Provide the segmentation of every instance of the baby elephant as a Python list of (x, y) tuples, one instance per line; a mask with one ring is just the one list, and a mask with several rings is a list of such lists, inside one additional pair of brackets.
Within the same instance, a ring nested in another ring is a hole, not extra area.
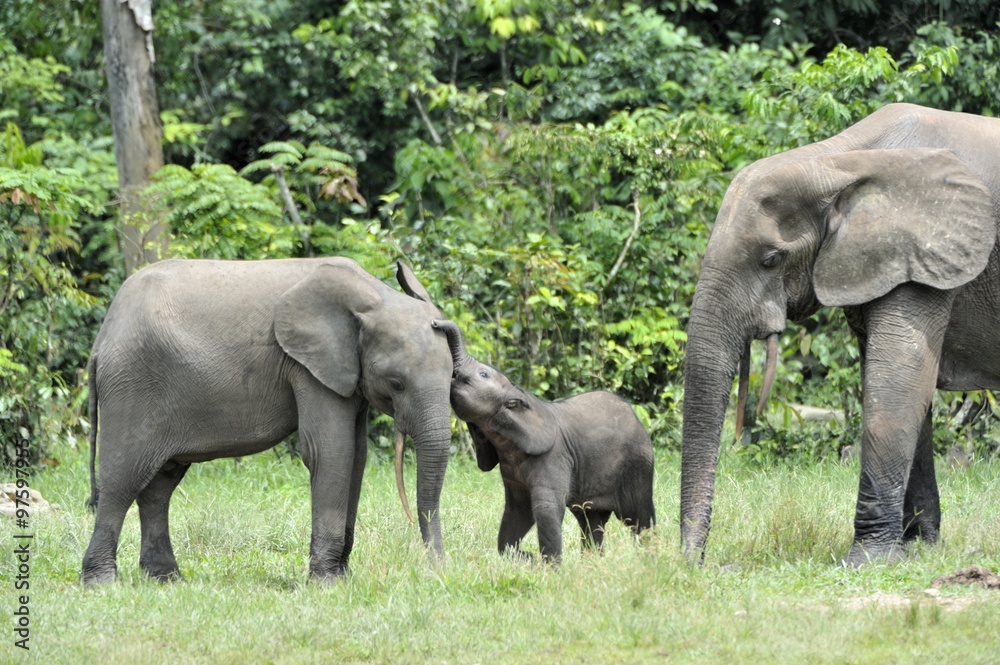
[(562, 550), (562, 523), (565, 507), (569, 507), (581, 526), (583, 547), (602, 546), (604, 525), (612, 512), (637, 534), (655, 524), (653, 498), (653, 451), (650, 439), (627, 402), (608, 392), (590, 392), (554, 402), (543, 401), (518, 387), (499, 371), (468, 356), (458, 329), (452, 322), (434, 322), (447, 335), (455, 364), (450, 399), (456, 415), (467, 423), (474, 441), (479, 469), (489, 472), (499, 463), (505, 490), (505, 506), (498, 537), (499, 552), (527, 556), (520, 549), (521, 540), (536, 522), (541, 555), (546, 561), (559, 561)]

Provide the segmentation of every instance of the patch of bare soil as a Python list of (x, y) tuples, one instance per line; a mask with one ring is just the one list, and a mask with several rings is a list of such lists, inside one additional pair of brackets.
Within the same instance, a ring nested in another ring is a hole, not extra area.
[(990, 589), (1000, 590), (1000, 575), (982, 566), (971, 566), (961, 569), (952, 574), (940, 576), (934, 579), (930, 587), (919, 594), (909, 595), (880, 593), (844, 599), (841, 604), (845, 609), (856, 610), (872, 607), (883, 609), (892, 609), (905, 608), (915, 604), (921, 605), (934, 603), (945, 610), (956, 611), (961, 610), (973, 604), (977, 599), (973, 597), (942, 597), (940, 591), (941, 587), (957, 585), (980, 586)]
[(841, 606), (846, 609), (856, 611), (871, 607), (879, 609), (895, 609), (906, 608), (912, 605), (926, 606), (935, 605), (946, 611), (959, 611), (973, 604), (977, 599), (970, 597), (942, 597), (937, 589), (930, 588), (919, 594), (909, 596), (900, 594), (880, 593), (845, 599), (841, 601)]
[(937, 577), (932, 583), (932, 588), (938, 589), (943, 586), (956, 585), (967, 585), (982, 586), (986, 588), (1000, 590), (1000, 576), (985, 567), (973, 565), (959, 570), (951, 574)]

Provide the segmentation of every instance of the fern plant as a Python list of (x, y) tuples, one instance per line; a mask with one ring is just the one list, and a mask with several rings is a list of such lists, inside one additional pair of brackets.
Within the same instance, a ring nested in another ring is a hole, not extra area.
[(285, 257), (293, 255), (298, 238), (295, 229), (284, 222), (281, 210), (268, 188), (243, 178), (230, 166), (221, 164), (196, 164), (190, 170), (178, 165), (167, 165), (155, 174), (143, 195), (154, 198), (154, 209), (163, 215), (173, 234), (171, 247), (176, 256), (189, 258), (252, 259)]
[(258, 151), (268, 156), (251, 163), (242, 169), (241, 175), (264, 172), (271, 174), (264, 178), (265, 184), (274, 183), (277, 177), (287, 173), (292, 182), (295, 201), (309, 213), (316, 213), (317, 201), (321, 199), (332, 199), (341, 203), (355, 203), (362, 208), (367, 207), (367, 202), (358, 190), (357, 172), (350, 166), (351, 156), (314, 141), (307, 147), (297, 141), (279, 141), (265, 144)]

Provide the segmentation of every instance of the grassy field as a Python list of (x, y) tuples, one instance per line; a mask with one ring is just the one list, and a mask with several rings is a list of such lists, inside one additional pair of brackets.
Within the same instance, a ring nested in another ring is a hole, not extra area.
[[(924, 593), (934, 578), (971, 564), (1000, 567), (1000, 463), (977, 463), (969, 470), (940, 468), (944, 543), (923, 549), (902, 564), (847, 571), (834, 564), (849, 546), (858, 467), (829, 464), (754, 469), (732, 452), (723, 454), (707, 562), (701, 569), (685, 565), (677, 552), (679, 457), (658, 454), (656, 487), (659, 530), (640, 545), (613, 522), (603, 556), (580, 553), (571, 517), (563, 525), (568, 548), (560, 569), (502, 559), (493, 549), (503, 501), (499, 473), (482, 474), (469, 461), (450, 465), (442, 503), (447, 563), (432, 566), (396, 498), (391, 465), (370, 462), (362, 498), (352, 576), (327, 589), (306, 583), (309, 530), (308, 477), (300, 462), (270, 452), (236, 463), (224, 460), (194, 466), (171, 503), (174, 547), (186, 582), (162, 586), (147, 580), (138, 568), (139, 519), (133, 506), (119, 548), (119, 583), (84, 590), (76, 580), (93, 521), (83, 506), (89, 490), (84, 451), (65, 451), (59, 466), (34, 477), (32, 485), (63, 508), (34, 518), (30, 582), (30, 653), (15, 648), (13, 630), (4, 629), (0, 662), (115, 663), (642, 663), (1000, 663), (1000, 591), (946, 586), (937, 597)], [(14, 588), (13, 524), (4, 518), (1, 598), (8, 628), (19, 600)], [(414, 491), (413, 466), (408, 467), (408, 486)], [(537, 547), (533, 530), (527, 541)]]

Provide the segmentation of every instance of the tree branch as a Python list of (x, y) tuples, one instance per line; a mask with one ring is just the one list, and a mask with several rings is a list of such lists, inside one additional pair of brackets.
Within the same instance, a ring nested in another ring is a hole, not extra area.
[(425, 110), (418, 93), (414, 92), (412, 97), (423, 121), (425, 125), (428, 129), (435, 144), (439, 147), (443, 147), (443, 142), (440, 136), (434, 127), (430, 119)]
[(299, 227), (299, 231), (304, 243), (304, 251), (307, 257), (311, 255), (311, 242), (309, 233), (302, 227), (303, 223), (291, 194), (283, 173), (283, 167), (278, 164), (271, 164), (271, 170), (275, 177), (275, 180), (278, 186), (280, 195), (286, 210), (295, 225)]
[(633, 228), (630, 234), (626, 240), (616, 262), (610, 271), (605, 288), (613, 281), (623, 264), (634, 240), (640, 230), (641, 220), (641, 211), (639, 205), (639, 194), (637, 188), (632, 191), (632, 198), (634, 214)]

